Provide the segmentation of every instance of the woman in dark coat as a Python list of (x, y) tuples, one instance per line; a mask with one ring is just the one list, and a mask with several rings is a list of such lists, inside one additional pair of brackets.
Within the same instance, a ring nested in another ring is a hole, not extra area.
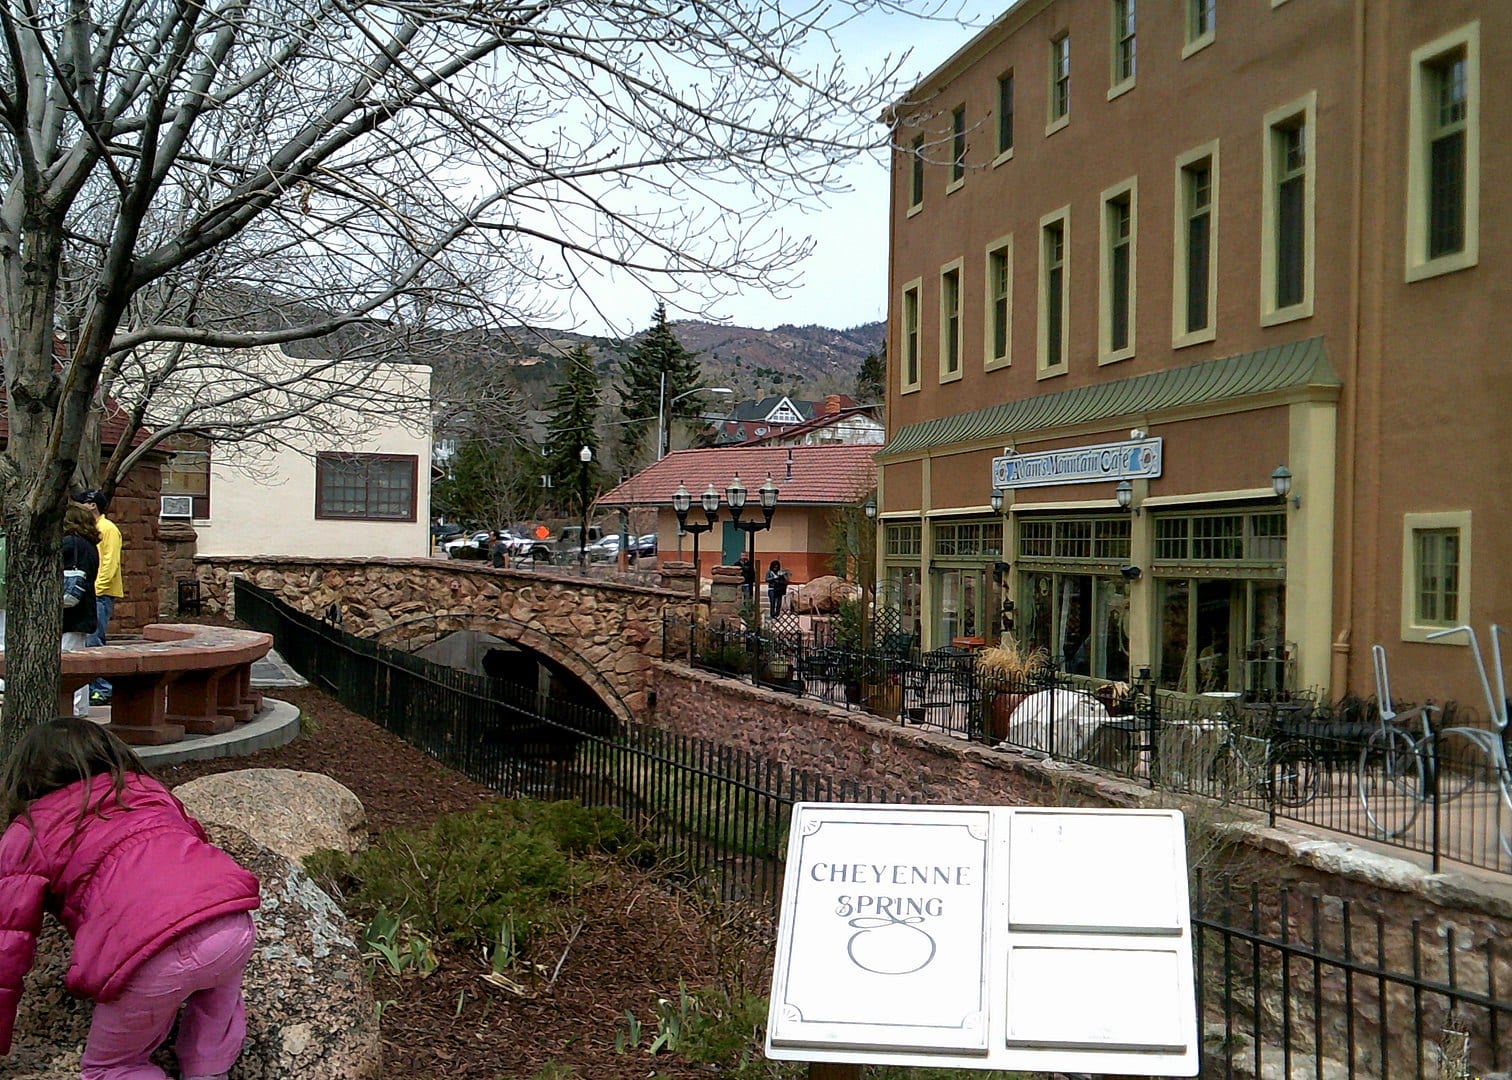
[[(64, 605), (61, 644), (63, 652), (86, 648), (87, 638), (96, 628), (95, 582), (98, 571), (98, 534), (91, 511), (83, 504), (70, 502), (65, 514), (62, 550), (66, 581), (70, 571), (82, 572), (82, 594), (73, 605)], [(83, 718), (89, 715), (89, 687), (87, 683), (74, 694), (74, 716)]]

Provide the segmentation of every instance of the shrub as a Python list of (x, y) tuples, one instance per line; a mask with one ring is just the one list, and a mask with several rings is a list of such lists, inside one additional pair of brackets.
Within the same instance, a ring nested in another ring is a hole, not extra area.
[(432, 937), (470, 946), (491, 946), (508, 920), (522, 945), (537, 930), (570, 909), (570, 899), (597, 874), (591, 863), (570, 856), (621, 850), (636, 842), (630, 827), (610, 811), (584, 808), (573, 802), (491, 801), (470, 811), (442, 816), (424, 830), (393, 830), (356, 858), (323, 851), (306, 859), (307, 870), (327, 891), (344, 892), (367, 910), (381, 910), (425, 928)]

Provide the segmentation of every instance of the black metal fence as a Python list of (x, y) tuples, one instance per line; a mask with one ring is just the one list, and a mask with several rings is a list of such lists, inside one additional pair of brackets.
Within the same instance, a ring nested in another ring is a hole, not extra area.
[[(614, 808), (645, 830), (694, 884), (723, 899), (767, 905), (775, 912), (789, 813), (797, 801), (887, 801), (883, 794), (788, 767), (760, 756), (636, 724), (621, 725), (605, 713), (552, 701), (519, 687), (443, 667), (344, 633), (339, 628), (293, 611), (245, 581), (236, 582), (238, 618), (273, 635), (284, 659), (318, 686), (449, 766), (509, 797), (566, 798)], [(1436, 924), (1394, 921), (1350, 901), (1279, 891), (1204, 889), (1199, 881), (1194, 897), (1193, 934), (1204, 1077), (1282, 1076), (1292, 1080), (1413, 1077), (1465, 1080), (1512, 1066), (1512, 1006), (1505, 994), (1512, 977), (1512, 952), (1486, 928), (1478, 940)]]
[(1271, 823), (1283, 818), (1429, 855), (1437, 872), (1446, 860), (1512, 874), (1512, 776), (1489, 731), (1476, 738), (1462, 734), (1477, 718), (1450, 703), (1427, 732), (1383, 727), (1375, 701), (1353, 698), (1321, 703), (1305, 695), (1255, 699), (1226, 694), (1180, 695), (1158, 690), (1146, 675), (1127, 685), (1068, 675), (1050, 665), (1031, 678), (1006, 678), (984, 669), (972, 653), (948, 648), (920, 654), (911, 639), (874, 636), (868, 649), (839, 646), (833, 623), (804, 628), (779, 618), (752, 630), (739, 623), (695, 623), (671, 614), (664, 619), (664, 656), (761, 685), (966, 739), (1086, 765), (1166, 790), (1210, 798), (1266, 814)]

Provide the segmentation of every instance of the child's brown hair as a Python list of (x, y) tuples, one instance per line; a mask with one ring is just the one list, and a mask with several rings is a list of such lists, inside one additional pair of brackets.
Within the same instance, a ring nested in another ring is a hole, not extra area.
[[(0, 795), (3, 799), (7, 824), (24, 815), (33, 801), (52, 792), (102, 773), (110, 773), (116, 804), (124, 807), (121, 797), (128, 773), (146, 774), (147, 770), (135, 753), (127, 745), (101, 725), (85, 719), (64, 717), (32, 726), (19, 740), (0, 771)], [(81, 793), (79, 820), (88, 812), (89, 789), (87, 784)]]

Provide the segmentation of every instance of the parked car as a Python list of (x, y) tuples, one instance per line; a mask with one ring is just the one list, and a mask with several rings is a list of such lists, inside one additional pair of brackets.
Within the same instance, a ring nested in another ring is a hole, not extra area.
[(588, 544), (585, 550), (588, 559), (595, 562), (612, 561), (616, 560), (619, 554), (621, 538), (617, 533), (601, 538), (595, 542)]
[(630, 558), (637, 561), (644, 558), (654, 558), (657, 554), (657, 533), (648, 533), (632, 539), (632, 546), (630, 550)]
[(442, 546), (449, 558), (473, 560), (487, 559), (490, 542), (491, 532), (487, 530), (479, 530), (462, 536), (450, 541), (445, 542)]

